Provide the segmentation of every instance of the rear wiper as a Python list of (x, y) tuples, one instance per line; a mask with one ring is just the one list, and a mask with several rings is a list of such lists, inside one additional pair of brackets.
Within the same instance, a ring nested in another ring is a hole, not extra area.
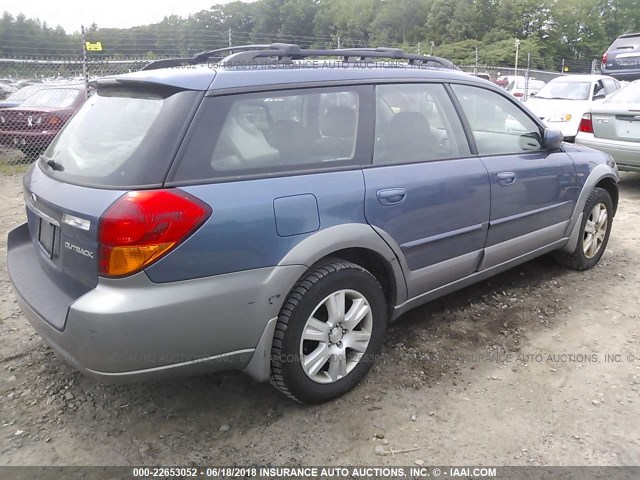
[(46, 161), (46, 164), (52, 169), (56, 171), (63, 171), (64, 169), (63, 165), (59, 163), (52, 159), (47, 159), (46, 157), (42, 156), (41, 158)]

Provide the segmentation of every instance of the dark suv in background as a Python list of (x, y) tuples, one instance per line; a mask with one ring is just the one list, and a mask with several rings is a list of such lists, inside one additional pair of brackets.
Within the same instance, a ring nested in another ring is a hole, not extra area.
[(629, 33), (618, 37), (604, 54), (602, 58), (601, 73), (604, 75), (609, 75), (619, 80), (623, 80), (632, 81), (640, 78), (640, 33)]

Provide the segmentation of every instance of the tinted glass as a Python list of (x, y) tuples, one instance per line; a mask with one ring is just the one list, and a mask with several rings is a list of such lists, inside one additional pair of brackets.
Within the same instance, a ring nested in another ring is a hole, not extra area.
[(632, 36), (634, 37), (619, 38), (614, 42), (610, 48), (612, 50), (624, 50), (626, 49), (631, 50), (636, 49), (640, 49), (640, 36)]
[[(168, 96), (162, 92), (133, 90), (118, 88), (100, 90), (87, 101), (46, 150), (42, 161), (43, 168), (51, 175), (72, 183), (112, 186), (134, 186), (161, 183), (171, 161), (184, 124), (188, 119), (187, 113), (193, 108), (195, 97), (199, 97), (198, 92), (172, 92)], [(56, 170), (47, 166), (46, 160), (56, 161)]]
[(331, 89), (312, 89), (206, 98), (201, 113), (194, 122), (195, 127), (173, 180), (180, 181), (198, 180), (239, 175), (260, 174), (314, 168), (322, 168), (359, 163), (356, 157), (356, 142), (358, 135), (361, 97), (359, 88), (344, 87)]
[(439, 84), (400, 84), (398, 85), (381, 85), (376, 88), (376, 137), (374, 153), (374, 163), (398, 163), (436, 160), (471, 155), (462, 126), (453, 106), (443, 86)]
[(475, 87), (459, 85), (452, 86), (472, 130), (479, 155), (490, 155), (538, 151), (542, 149), (542, 138), (539, 126), (525, 113), (512, 102), (495, 92)]

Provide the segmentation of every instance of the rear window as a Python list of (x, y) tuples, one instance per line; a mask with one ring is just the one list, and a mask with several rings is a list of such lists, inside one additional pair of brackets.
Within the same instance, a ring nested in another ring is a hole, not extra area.
[(59, 88), (55, 89), (42, 89), (27, 98), (21, 105), (23, 107), (48, 107), (69, 108), (74, 104), (80, 94), (82, 93), (80, 89), (66, 89)]
[(185, 128), (201, 92), (183, 91), (179, 92), (153, 88), (149, 90), (117, 88), (104, 88), (99, 90), (81, 108), (44, 153), (42, 160), (42, 168), (52, 176), (71, 183), (122, 188), (162, 184)]
[(39, 85), (32, 85), (30, 86), (26, 86), (20, 89), (14, 93), (7, 97), (7, 100), (18, 101), (22, 101), (32, 96), (36, 92), (43, 89), (43, 87)]
[(637, 36), (621, 38), (616, 39), (610, 48), (610, 50), (635, 50), (640, 49), (640, 35)]

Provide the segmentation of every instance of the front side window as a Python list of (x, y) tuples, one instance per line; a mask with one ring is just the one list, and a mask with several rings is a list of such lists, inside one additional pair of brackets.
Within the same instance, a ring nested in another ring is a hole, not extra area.
[(463, 85), (453, 85), (452, 87), (473, 133), (479, 155), (486, 155), (514, 154), (533, 151), (538, 151), (542, 149), (542, 138), (539, 126), (527, 115), (513, 103), (498, 93), (481, 88)]
[(282, 171), (335, 166), (358, 163), (355, 157), (361, 98), (360, 87), (337, 87), (330, 89), (314, 89), (259, 93), (207, 98), (203, 105), (203, 112), (195, 121), (195, 129), (173, 179), (180, 181), (196, 180), (245, 174), (262, 174)]
[(374, 158), (374, 163), (402, 163), (437, 160), (449, 158), (457, 158), (470, 155), (469, 147), (462, 126), (443, 85), (439, 84), (398, 84), (376, 86), (376, 124)]

